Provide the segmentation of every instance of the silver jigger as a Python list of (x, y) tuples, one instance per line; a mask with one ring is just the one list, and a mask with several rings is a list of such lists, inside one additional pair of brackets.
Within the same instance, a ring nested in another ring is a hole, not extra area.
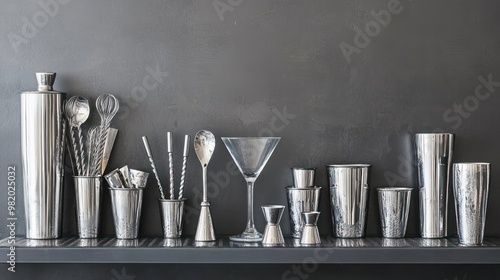
[(304, 224), (304, 225), (301, 236), (300, 244), (303, 245), (316, 245), (321, 243), (321, 241), (318, 228), (317, 229), (317, 224), (320, 213), (321, 212), (304, 212), (306, 213), (302, 213), (302, 217)]
[(288, 206), (289, 213), (290, 219), (290, 225), (292, 233), (294, 238), (300, 238), (302, 230), (303, 224), (302, 218), (301, 216), (303, 212), (311, 212), (318, 211), (320, 194), (321, 187), (298, 188), (292, 187), (286, 187)]
[(202, 202), (201, 205), (201, 209), (195, 236), (195, 241), (200, 241), (204, 242), (209, 241), (215, 241), (215, 234), (211, 215), (210, 210), (210, 203), (208, 202)]
[(279, 224), (284, 210), (285, 206), (279, 205), (267, 205), (261, 207), (267, 224), (264, 233), (262, 242), (263, 246), (267, 247), (276, 246), (284, 246), (284, 238)]
[(307, 188), (314, 187), (315, 185), (315, 174), (316, 168), (311, 168), (291, 167), (292, 171), (294, 184), (293, 186), (296, 188)]

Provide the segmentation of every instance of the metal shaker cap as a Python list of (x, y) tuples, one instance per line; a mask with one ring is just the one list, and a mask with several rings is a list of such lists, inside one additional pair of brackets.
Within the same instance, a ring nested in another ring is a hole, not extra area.
[(53, 89), (53, 85), (56, 77), (56, 73), (46, 72), (37, 72), (36, 75), (37, 80), (38, 84), (38, 91), (52, 91)]

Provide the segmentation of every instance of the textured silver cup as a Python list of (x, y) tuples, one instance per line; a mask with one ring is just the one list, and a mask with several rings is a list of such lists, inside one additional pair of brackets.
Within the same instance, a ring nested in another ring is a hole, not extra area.
[(459, 244), (467, 246), (473, 246), (482, 244), (484, 235), (484, 231), (490, 178), (490, 163), (457, 163), (453, 165), (454, 182), (453, 186), (455, 198), (455, 204), (458, 234), (459, 238)]
[(291, 167), (292, 171), (294, 184), (293, 187), (300, 188), (305, 188), (314, 187), (315, 185), (315, 174), (316, 168), (311, 168)]
[(138, 170), (132, 169), (130, 169), (130, 175), (131, 187), (138, 188), (145, 188), (149, 174), (149, 173)]
[(285, 206), (279, 205), (267, 205), (261, 207), (267, 224), (264, 233), (262, 243), (264, 247), (271, 246), (284, 246), (284, 238), (279, 224), (284, 210)]
[(447, 133), (423, 133), (415, 135), (415, 142), (417, 163), (419, 187), (420, 221), (420, 233), (423, 238), (442, 238), (447, 236), (447, 217), (449, 177), (451, 169), (454, 135)]
[(302, 212), (313, 212), (318, 210), (319, 204), (320, 193), (321, 187), (306, 188), (302, 188), (286, 187), (288, 207), (290, 219), (290, 225), (292, 233), (294, 238), (300, 238), (303, 226), (302, 217)]
[(364, 237), (365, 232), (368, 198), (369, 194), (368, 179), (370, 164), (336, 164), (334, 165), (327, 165), (328, 177), (330, 188), (332, 211), (332, 219), (334, 235), (340, 238), (355, 238)]
[(133, 239), (138, 238), (140, 220), (143, 196), (143, 189), (137, 188), (110, 188), (111, 199), (112, 205), (112, 209), (116, 234), (117, 239)]
[(103, 192), (102, 181), (102, 177), (98, 176), (96, 177), (78, 176), (74, 176), (74, 183), (76, 199), (78, 232), (80, 238), (97, 238), (100, 230), (100, 217)]
[(184, 209), (184, 205), (186, 198), (181, 199), (159, 199), (160, 209), (161, 222), (164, 235), (164, 238), (180, 238), (182, 234), (183, 218)]
[(403, 238), (405, 235), (407, 224), (412, 188), (394, 187), (388, 187), (386, 188), (378, 188), (378, 198), (382, 232), (383, 237), (388, 238)]
[(127, 188), (129, 187), (127, 182), (123, 175), (119, 169), (115, 169), (104, 176), (110, 187), (111, 188)]

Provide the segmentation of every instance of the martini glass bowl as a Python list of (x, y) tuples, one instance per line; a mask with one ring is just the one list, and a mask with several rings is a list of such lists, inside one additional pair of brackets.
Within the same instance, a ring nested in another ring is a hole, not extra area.
[(222, 140), (247, 183), (248, 195), (248, 203), (247, 224), (244, 232), (238, 235), (229, 237), (231, 241), (242, 242), (257, 242), (262, 241), (262, 234), (257, 231), (254, 224), (253, 207), (253, 193), (254, 183), (267, 163), (281, 138), (279, 137), (222, 137)]

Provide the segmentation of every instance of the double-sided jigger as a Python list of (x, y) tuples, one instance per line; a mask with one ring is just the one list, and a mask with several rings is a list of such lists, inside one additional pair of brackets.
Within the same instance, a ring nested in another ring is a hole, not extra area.
[(157, 182), (160, 195), (159, 205), (161, 221), (164, 237), (168, 239), (173, 238), (181, 238), (182, 233), (184, 206), (186, 198), (183, 198), (183, 192), (187, 166), (187, 161), (189, 154), (189, 148), (190, 136), (186, 134), (184, 139), (183, 160), (179, 191), (179, 195), (176, 200), (174, 190), (175, 185), (174, 176), (173, 145), (173, 136), (171, 132), (167, 132), (167, 149), (169, 164), (169, 198), (165, 198), (159, 175), (154, 161), (149, 143), (146, 136), (142, 136), (143, 143)]
[(319, 218), (320, 212), (302, 212), (302, 217), (304, 224), (301, 235), (300, 243), (301, 245), (310, 246), (321, 244), (321, 241), (317, 224)]
[(290, 187), (286, 187), (287, 198), (290, 220), (290, 225), (292, 232), (294, 238), (301, 238), (301, 234), (303, 226), (302, 215), (303, 212), (314, 212), (318, 210), (321, 187), (316, 187), (314, 183), (316, 168), (309, 168), (293, 167), (292, 170), (294, 185)]
[(126, 166), (108, 173), (104, 176), (110, 186), (109, 190), (111, 195), (112, 209), (117, 239), (134, 239), (138, 238), (139, 229), (143, 197), (143, 191), (146, 187), (147, 179), (149, 174), (138, 170), (130, 169)]
[(265, 219), (267, 223), (264, 233), (262, 242), (263, 246), (267, 247), (278, 246), (284, 246), (284, 238), (279, 224), (284, 210), (285, 206), (279, 205), (268, 205), (264, 206), (261, 206), (263, 213)]
[(388, 238), (403, 238), (405, 235), (407, 224), (412, 188), (394, 187), (386, 187), (384, 188), (378, 188), (378, 198), (382, 232), (383, 237)]

